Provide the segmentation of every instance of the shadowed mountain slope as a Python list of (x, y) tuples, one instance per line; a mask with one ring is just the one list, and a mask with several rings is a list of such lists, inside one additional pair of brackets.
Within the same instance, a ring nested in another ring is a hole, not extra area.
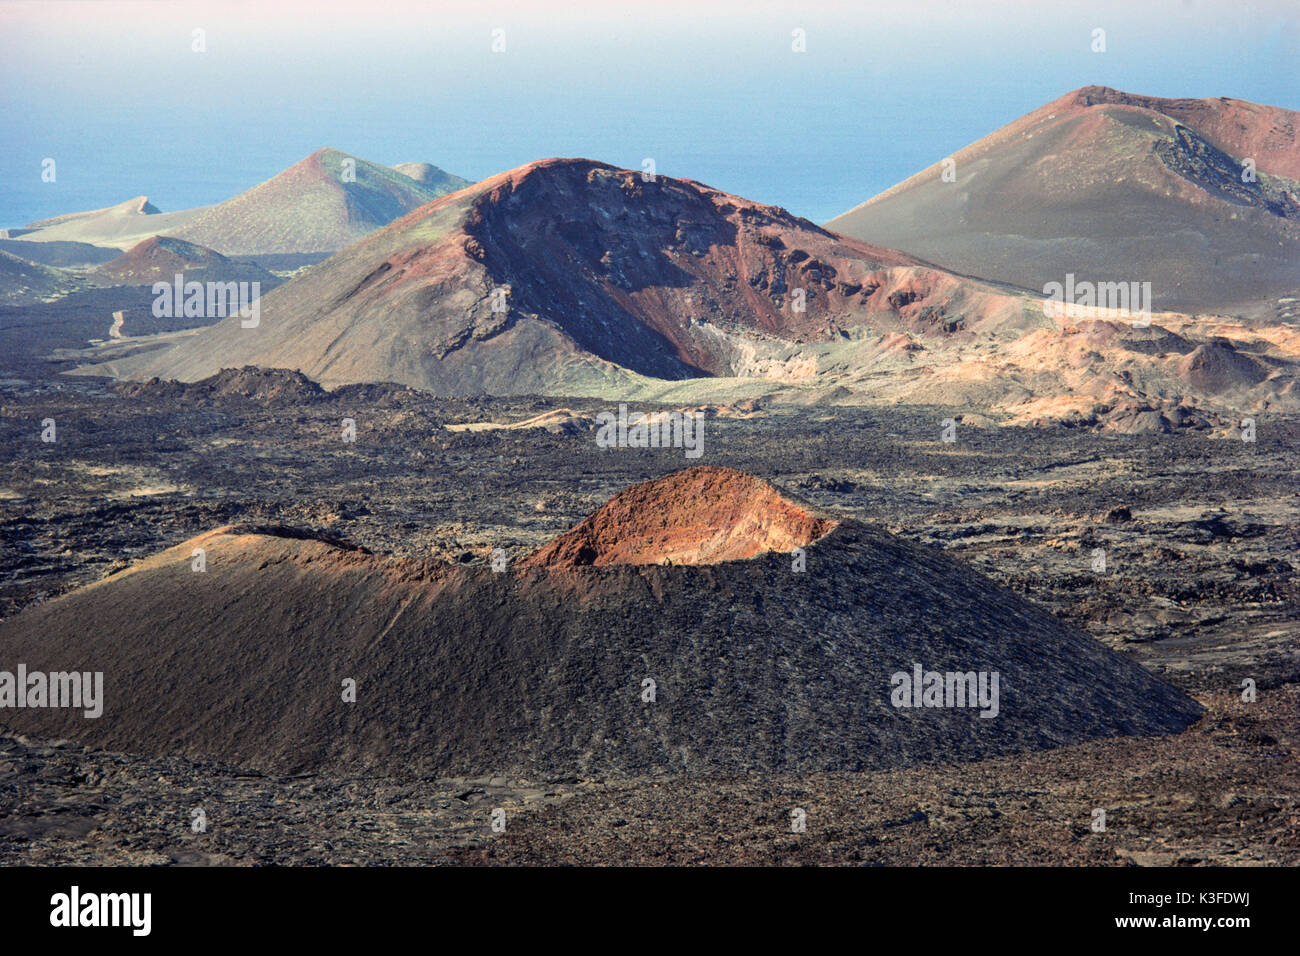
[(60, 268), (73, 267), (91, 267), (103, 264), (120, 255), (120, 250), (112, 247), (102, 247), (80, 242), (52, 241), (26, 241), (22, 239), (0, 239), (0, 250), (37, 264)]
[(0, 250), (0, 303), (17, 305), (41, 302), (77, 289), (81, 285), (73, 276), (59, 269), (34, 263)]

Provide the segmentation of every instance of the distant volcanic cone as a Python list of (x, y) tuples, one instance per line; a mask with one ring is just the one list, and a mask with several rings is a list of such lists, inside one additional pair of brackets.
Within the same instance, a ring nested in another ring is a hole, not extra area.
[(1156, 311), (1226, 312), (1273, 320), (1280, 300), (1295, 298), (1300, 276), (1300, 112), (1227, 98), (1163, 99), (1090, 86), (1073, 91), (1012, 122), (826, 223), (829, 229), (907, 251), (958, 272), (1037, 290), (1070, 274), (1093, 283), (1148, 281)]
[(213, 758), (270, 770), (413, 775), (512, 773), (548, 779), (578, 775), (850, 770), (960, 760), (1075, 743), (1095, 737), (1179, 732), (1200, 716), (1198, 704), (1127, 659), (958, 562), (851, 520), (825, 519), (756, 478), (726, 469), (695, 468), (626, 490), (568, 534), (505, 572), (380, 557), (307, 532), (226, 526), (0, 624), (0, 672), (104, 672), (103, 716), (89, 719), (76, 707), (0, 707), (0, 729), (123, 751)]
[(108, 279), (135, 284), (171, 283), (177, 274), (186, 274), (186, 281), (259, 281), (268, 290), (280, 281), (275, 275), (251, 263), (239, 262), (192, 242), (164, 236), (155, 236), (141, 242), (126, 252), (97, 268), (95, 273)]
[(412, 164), (406, 170), (386, 167), (328, 148), (322, 148), (265, 182), (223, 202), (202, 210), (171, 233), (229, 255), (336, 251), (431, 200), (469, 185), (467, 181), (426, 164)]

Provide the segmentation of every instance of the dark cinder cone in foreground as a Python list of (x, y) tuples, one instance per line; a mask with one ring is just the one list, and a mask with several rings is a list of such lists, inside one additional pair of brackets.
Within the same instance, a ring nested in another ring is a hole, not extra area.
[[(694, 468), (627, 489), (569, 533), (503, 572), (381, 557), (320, 536), (278, 528), (224, 526), (0, 624), (1, 670), (103, 671), (105, 702), (97, 720), (71, 709), (2, 709), (1, 729), (120, 751), (213, 758), (267, 770), (428, 775), (514, 773), (543, 778), (579, 775), (854, 770), (962, 760), (1072, 744), (1098, 737), (1176, 733), (1197, 719), (1201, 707), (1133, 662), (953, 559), (861, 524), (820, 513), (756, 478), (730, 469)], [(923, 671), (999, 674), (995, 717), (987, 707), (894, 707), (892, 677)], [(356, 680), (356, 703), (343, 701), (343, 681)], [(206, 571), (192, 571), (193, 551), (205, 552)], [(803, 550), (807, 570), (793, 571), (795, 547)]]

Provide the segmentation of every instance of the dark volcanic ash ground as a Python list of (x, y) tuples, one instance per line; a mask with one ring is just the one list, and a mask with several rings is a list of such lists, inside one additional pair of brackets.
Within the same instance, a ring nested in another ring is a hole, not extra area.
[[(379, 553), (484, 565), (495, 547), (516, 561), (570, 528), (627, 485), (699, 463), (734, 467), (773, 481), (813, 504), (943, 550), (1134, 659), (1197, 698), (1208, 714), (1183, 734), (1151, 739), (1124, 738), (946, 767), (792, 777), (525, 780), (494, 777), (416, 783), (331, 776), (283, 777), (205, 762), (84, 751), (74, 744), (9, 737), (0, 742), (0, 862), (699, 862), (904, 863), (927, 862), (1296, 862), (1297, 527), (1293, 453), (1300, 423), (1261, 417), (1255, 443), (1191, 433), (1125, 436), (1066, 429), (984, 428), (960, 424), (953, 443), (940, 441), (941, 421), (963, 411), (943, 408), (723, 407), (706, 422), (703, 458), (688, 462), (680, 449), (599, 449), (586, 422), (605, 404), (543, 400), (444, 401), (396, 387), (355, 387), (330, 395), (288, 376), (252, 374), (208, 386), (107, 386), (93, 381), (8, 383), (0, 393), (0, 528), (0, 612), (5, 618), (218, 526), (235, 522), (281, 524), (333, 534)], [(446, 425), (516, 422), (562, 409), (545, 429), (451, 430)], [(1089, 831), (1089, 813), (1110, 807), (1107, 834)], [(808, 810), (808, 832), (788, 832), (792, 807)], [(490, 811), (506, 810), (506, 833), (492, 834)], [(191, 811), (205, 808), (208, 831), (192, 833)], [(42, 421), (56, 421), (58, 441), (41, 442)], [(343, 418), (356, 420), (356, 442), (341, 440)], [(1258, 687), (1255, 703), (1240, 700), (1246, 678)]]

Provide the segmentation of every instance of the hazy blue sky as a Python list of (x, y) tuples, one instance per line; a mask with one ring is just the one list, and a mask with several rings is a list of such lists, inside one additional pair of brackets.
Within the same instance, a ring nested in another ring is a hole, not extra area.
[[(1229, 96), (1300, 110), (1300, 2), (1216, 2), (1177, 0), (1070, 3), (1036, 2), (682, 3), (417, 3), (409, 2), (0, 2), (0, 227), (147, 195), (164, 211), (215, 202), (256, 184), (325, 144), (382, 163), (425, 160), (472, 180), (546, 156), (583, 156), (634, 168), (652, 156), (662, 174), (687, 177), (823, 221), (1068, 90), (1092, 83), (1159, 96)], [(41, 160), (57, 160), (57, 183), (41, 183)], [(1106, 30), (1106, 53), (1089, 49), (1095, 27)], [(793, 53), (791, 31), (806, 31), (806, 53)], [(491, 52), (493, 29), (504, 29), (506, 52)], [(191, 50), (195, 28), (206, 30), (206, 53)]]

